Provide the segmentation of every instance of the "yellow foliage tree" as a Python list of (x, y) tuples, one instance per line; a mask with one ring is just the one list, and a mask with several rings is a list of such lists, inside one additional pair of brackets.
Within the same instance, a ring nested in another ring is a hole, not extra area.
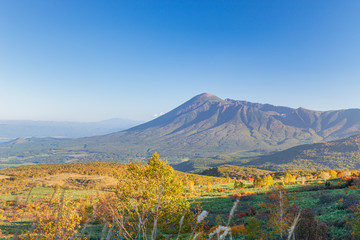
[(269, 186), (274, 185), (274, 181), (271, 175), (270, 174), (263, 177), (263, 183), (266, 185), (264, 186)]
[(28, 233), (24, 239), (44, 239), (42, 240), (61, 239), (59, 240), (74, 238), (72, 239), (77, 239), (76, 236), (78, 230), (82, 219), (78, 210), (79, 204), (71, 200), (62, 197), (60, 201), (56, 201), (49, 204), (45, 203), (36, 205), (32, 210), (34, 214), (35, 222), (33, 226), (33, 230)]
[(209, 182), (207, 182), (206, 189), (207, 192), (212, 192), (213, 191), (212, 184)]
[(296, 182), (296, 176), (292, 176), (290, 173), (286, 173), (284, 179), (284, 184), (287, 185), (292, 184)]
[(337, 178), (337, 172), (333, 170), (330, 170), (329, 172), (331, 179)]
[[(180, 220), (185, 213), (189, 213), (189, 204), (183, 196), (183, 186), (181, 181), (175, 176), (173, 167), (169, 166), (156, 152), (148, 161), (146, 165), (130, 162), (126, 177), (121, 180), (117, 188), (116, 195), (116, 206), (110, 206), (109, 212), (112, 213), (113, 220), (119, 229), (119, 233), (123, 238), (132, 239), (136, 236), (142, 236), (145, 240), (150, 233), (152, 239), (157, 239), (157, 230), (161, 229), (165, 231), (170, 229), (170, 226), (177, 226)], [(178, 232), (174, 228), (173, 231)]]
[(194, 181), (189, 181), (188, 185), (189, 183), (189, 192), (191, 193), (195, 192)]

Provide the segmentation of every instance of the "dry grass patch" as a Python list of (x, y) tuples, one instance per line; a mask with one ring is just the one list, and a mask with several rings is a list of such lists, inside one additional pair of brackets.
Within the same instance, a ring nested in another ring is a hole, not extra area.
[(0, 175), (0, 180), (5, 179), (9, 179), (10, 177), (6, 175)]
[(53, 187), (54, 186), (58, 186), (68, 188), (105, 188), (114, 186), (119, 182), (116, 179), (108, 176), (97, 176), (95, 175), (93, 176), (69, 173), (60, 174), (41, 178), (34, 179), (33, 181), (38, 185)]

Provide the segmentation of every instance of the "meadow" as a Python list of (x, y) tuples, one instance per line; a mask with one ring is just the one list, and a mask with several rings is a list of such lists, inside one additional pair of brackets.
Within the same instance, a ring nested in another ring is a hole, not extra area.
[[(276, 173), (269, 181), (267, 174), (254, 179), (243, 175), (241, 179), (212, 177), (174, 172), (181, 185), (181, 199), (190, 207), (186, 217), (180, 213), (174, 220), (176, 224), (159, 223), (156, 239), (206, 239), (221, 226), (230, 229), (232, 239), (276, 239), (287, 238), (288, 231), (295, 222), (297, 214), (301, 215), (294, 229), (293, 239), (304, 239), (300, 232), (309, 231), (309, 239), (357, 239), (358, 229), (360, 225), (359, 206), (360, 197), (359, 182), (356, 171), (332, 171), (328, 171), (302, 172), (304, 176), (286, 173), (282, 174)], [(0, 226), (2, 239), (131, 239), (121, 236), (121, 231), (117, 229), (114, 216), (106, 210), (107, 206), (117, 207), (121, 198), (118, 185), (126, 174), (128, 165), (111, 163), (76, 163), (72, 164), (50, 164), (26, 166), (0, 170)], [(66, 218), (72, 219), (76, 224), (66, 233), (57, 229), (56, 225), (65, 220), (65, 227), (70, 225)], [(283, 226), (279, 227), (279, 211), (283, 212)], [(224, 239), (230, 235), (220, 238), (226, 230), (218, 230), (217, 239)], [(147, 227), (151, 230), (155, 220), (149, 220)], [(199, 215), (206, 213), (205, 217), (199, 223)], [(143, 211), (153, 212), (155, 210), (143, 208)], [(151, 240), (151, 231), (145, 234)], [(181, 219), (185, 219), (183, 224), (177, 225)], [(42, 225), (42, 229), (34, 228)], [(59, 230), (63, 235), (59, 238)], [(47, 233), (42, 230), (49, 228)]]

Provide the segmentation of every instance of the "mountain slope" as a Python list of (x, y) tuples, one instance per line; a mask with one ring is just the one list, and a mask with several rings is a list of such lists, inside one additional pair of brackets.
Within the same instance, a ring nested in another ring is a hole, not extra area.
[(293, 170), (308, 170), (331, 169), (360, 169), (360, 134), (343, 139), (329, 142), (321, 143), (308, 144), (294, 147), (271, 155), (258, 157), (246, 163), (241, 163), (242, 166), (250, 166), (274, 171)]
[(202, 172), (207, 175), (218, 176), (222, 175), (218, 172), (229, 172), (239, 171), (239, 168), (253, 168), (271, 171), (307, 170), (340, 169), (360, 169), (360, 134), (358, 134), (347, 138), (329, 142), (308, 144), (293, 147), (283, 151), (268, 155), (244, 158), (240, 158), (220, 156), (204, 159), (194, 159), (172, 166), (176, 169), (185, 172)]
[[(31, 139), (25, 140), (20, 143), (8, 143), (0, 145), (0, 157), (16, 156), (21, 152), (24, 157), (20, 160), (41, 162), (50, 160), (53, 161), (126, 161), (130, 159), (148, 157), (152, 155), (154, 151), (158, 151), (160, 155), (166, 157), (171, 161), (177, 161), (195, 158), (212, 157), (221, 154), (227, 154), (231, 153), (236, 156), (253, 156), (278, 151), (301, 144), (340, 139), (360, 132), (360, 109), (354, 109), (322, 112), (309, 110), (302, 108), (294, 109), (286, 107), (280, 107), (267, 104), (260, 104), (227, 99), (223, 100), (213, 95), (205, 93), (196, 96), (180, 106), (156, 119), (124, 131), (101, 136), (66, 140), (55, 140)], [(46, 154), (46, 158), (33, 157)]]

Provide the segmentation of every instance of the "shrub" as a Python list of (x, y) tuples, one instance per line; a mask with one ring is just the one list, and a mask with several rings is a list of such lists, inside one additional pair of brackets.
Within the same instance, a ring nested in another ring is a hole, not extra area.
[(257, 219), (254, 217), (250, 217), (248, 221), (248, 226), (246, 230), (246, 237), (250, 239), (260, 239), (262, 235), (261, 222)]
[(251, 206), (251, 207), (248, 208), (247, 213), (248, 216), (255, 216), (257, 212), (256, 209), (257, 208), (255, 208)]
[(301, 212), (301, 217), (295, 229), (295, 234), (294, 232), (295, 239), (326, 239), (328, 235), (327, 231), (328, 229), (327, 225), (324, 223), (319, 224), (317, 220), (316, 221), (315, 216), (311, 208), (307, 207), (308, 208), (304, 208)]
[(234, 235), (245, 235), (246, 233), (246, 229), (244, 224), (240, 224), (242, 225), (236, 225), (231, 227), (231, 234)]

